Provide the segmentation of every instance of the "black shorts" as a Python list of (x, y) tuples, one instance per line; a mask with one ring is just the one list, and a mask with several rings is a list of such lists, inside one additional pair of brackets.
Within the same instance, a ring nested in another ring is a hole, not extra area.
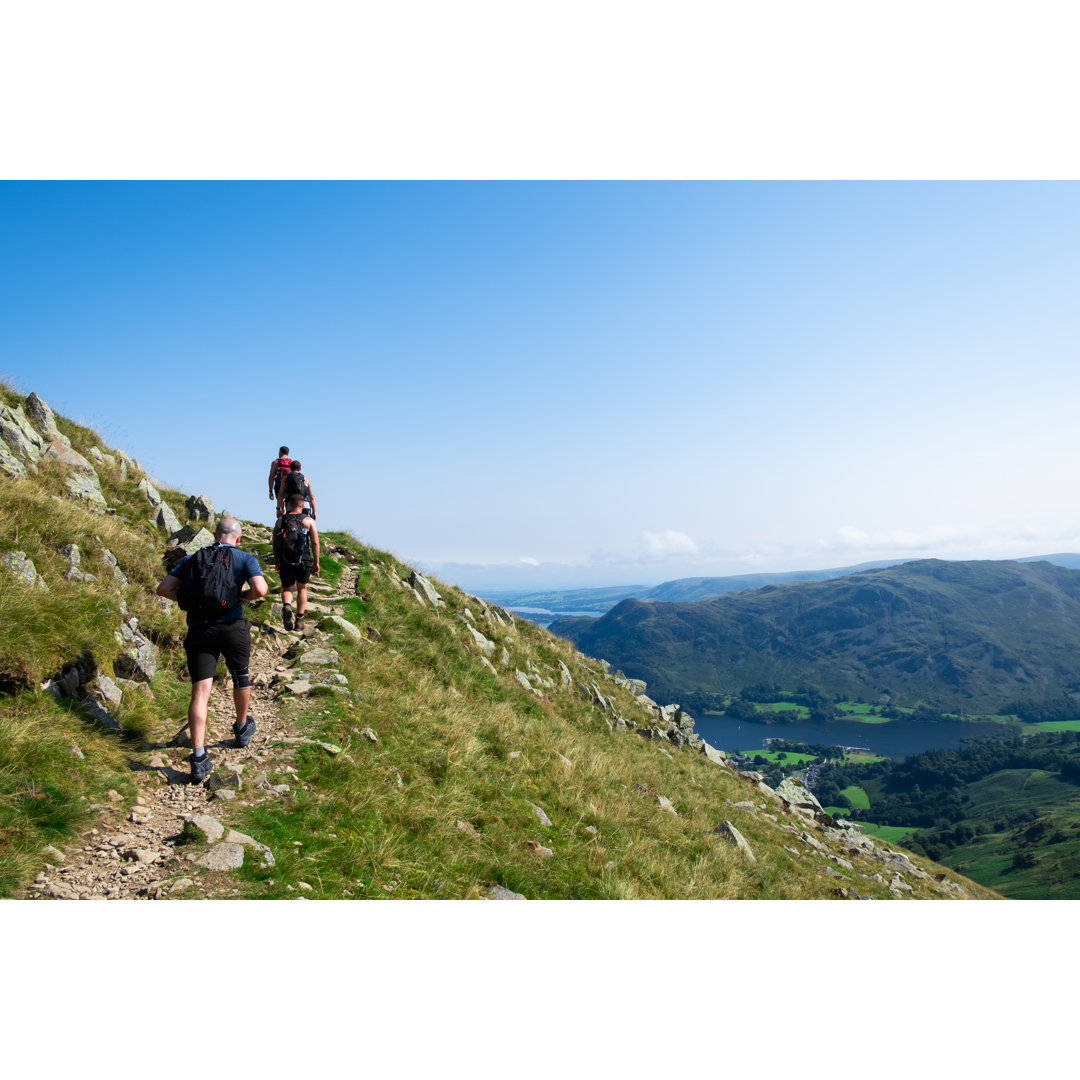
[(290, 589), (297, 584), (309, 584), (313, 563), (305, 562), (298, 566), (289, 565), (284, 563), (280, 563), (280, 578), (283, 589)]
[(226, 622), (214, 623), (190, 628), (184, 643), (191, 680), (195, 682), (215, 677), (219, 657), (223, 657), (230, 672), (239, 672), (248, 670), (251, 648), (250, 623), (242, 618)]

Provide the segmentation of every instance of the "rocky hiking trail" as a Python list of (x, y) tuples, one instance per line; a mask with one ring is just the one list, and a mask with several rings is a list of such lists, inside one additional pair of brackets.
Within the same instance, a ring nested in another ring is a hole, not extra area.
[[(342, 572), (336, 587), (313, 577), (303, 632), (283, 630), (280, 598), (273, 600), (275, 590), (246, 614), (252, 621), (252, 690), (249, 711), (258, 728), (247, 748), (235, 747), (232, 735), (234, 713), (229, 676), (216, 680), (208, 711), (207, 746), (215, 768), (202, 784), (190, 784), (186, 717), (178, 717), (179, 732), (168, 742), (150, 742), (130, 753), (129, 763), (141, 791), (133, 807), (125, 809), (123, 796), (110, 790), (111, 803), (93, 807), (100, 816), (71, 846), (46, 849), (47, 863), (25, 895), (29, 898), (52, 899), (215, 898), (236, 894), (227, 873), (252, 858), (272, 868), (275, 855), (265, 844), (228, 826), (233, 806), (289, 797), (297, 781), (293, 760), (300, 745), (315, 744), (334, 754), (342, 748), (304, 736), (288, 702), (305, 696), (316, 686), (328, 686), (343, 694), (351, 693), (344, 675), (332, 670), (337, 657), (328, 633), (316, 624), (331, 622), (358, 639), (360, 629), (340, 618), (339, 605), (356, 596), (357, 571), (349, 553), (324, 542), (323, 553), (341, 556)], [(247, 525), (242, 544), (269, 540), (269, 530)]]

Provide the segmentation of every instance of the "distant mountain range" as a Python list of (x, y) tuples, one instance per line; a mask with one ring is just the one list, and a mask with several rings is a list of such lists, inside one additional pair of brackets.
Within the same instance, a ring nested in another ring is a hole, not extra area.
[(953, 562), (924, 560), (839, 575), (828, 581), (788, 581), (694, 602), (662, 602), (625, 599), (601, 618), (571, 618), (554, 621), (549, 629), (573, 641), (583, 652), (606, 659), (630, 676), (644, 679), (664, 700), (687, 700), (688, 696), (725, 694), (764, 684), (791, 690), (806, 686), (834, 696), (875, 701), (886, 693), (894, 704), (996, 712), (1008, 701), (1053, 699), (1080, 689), (1080, 572), (1080, 555), (1060, 555), (1038, 560)]
[[(646, 601), (690, 602), (754, 588), (780, 584), (830, 580), (869, 570), (896, 566), (912, 560), (884, 560), (831, 569), (765, 573), (715, 577), (687, 577), (664, 582), (656, 586), (636, 585), (538, 591), (483, 591), (486, 599), (507, 607), (541, 609), (552, 612), (606, 612), (625, 599), (633, 598)], [(1024, 562), (1044, 561), (1067, 568), (1080, 569), (1080, 554), (1064, 553), (1023, 558), (1013, 561)]]

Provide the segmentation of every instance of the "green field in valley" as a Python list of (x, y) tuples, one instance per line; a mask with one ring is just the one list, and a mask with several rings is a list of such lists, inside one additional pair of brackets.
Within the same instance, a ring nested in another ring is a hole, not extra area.
[(859, 722), (871, 724), (880, 724), (890, 722), (890, 718), (871, 712), (876, 707), (865, 703), (842, 702), (837, 704), (837, 711), (842, 717)]
[(870, 809), (870, 800), (866, 791), (861, 787), (852, 785), (841, 790), (841, 794), (846, 798), (854, 808), (864, 810)]
[(817, 760), (816, 755), (786, 751), (780, 751), (762, 749), (747, 753), (751, 758), (760, 757), (773, 764), (796, 765), (803, 765), (811, 763)]
[[(761, 703), (756, 706), (760, 712), (767, 712), (791, 714), (801, 720), (809, 719), (810, 711), (807, 707), (786, 701), (777, 701), (779, 702)], [(787, 720), (793, 717), (788, 715)]]
[[(875, 837), (887, 843), (901, 843), (918, 830), (911, 827), (889, 826), (866, 822), (860, 822), (865, 833), (869, 836)], [(848, 808), (827, 806), (823, 808), (825, 812), (836, 818), (850, 817), (850, 812)]]

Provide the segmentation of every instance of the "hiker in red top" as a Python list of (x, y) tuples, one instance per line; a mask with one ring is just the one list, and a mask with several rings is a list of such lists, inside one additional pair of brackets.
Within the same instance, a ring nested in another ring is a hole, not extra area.
[(272, 461), (268, 481), (270, 499), (278, 502), (280, 511), (280, 489), (290, 470), (291, 459), (289, 457), (289, 447), (282, 445), (279, 449), (279, 456)]

